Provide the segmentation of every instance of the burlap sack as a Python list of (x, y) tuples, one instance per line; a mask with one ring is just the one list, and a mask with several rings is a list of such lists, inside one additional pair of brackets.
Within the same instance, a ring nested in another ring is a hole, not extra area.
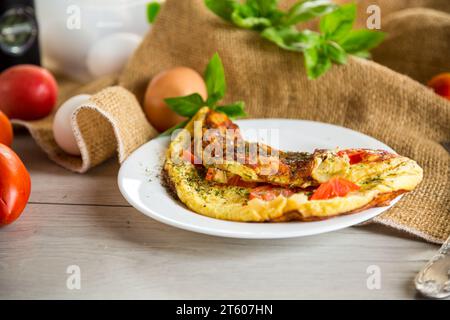
[(54, 114), (44, 119), (36, 121), (25, 121), (13, 120), (14, 124), (21, 125), (27, 128), (38, 145), (48, 154), (49, 158), (64, 167), (75, 172), (82, 173), (110, 158), (117, 150), (119, 161), (123, 162), (131, 152), (157, 134), (157, 133), (148, 123), (140, 105), (133, 94), (124, 88), (116, 86), (116, 77), (107, 77), (73, 89), (73, 84), (64, 82), (58, 101), (63, 102), (73, 95), (85, 93), (92, 94), (90, 101), (77, 109), (72, 118), (72, 126), (74, 130), (76, 139), (81, 151), (81, 157), (71, 156), (62, 151), (56, 143), (53, 136), (52, 126)]
[[(52, 159), (72, 170), (83, 172), (111, 155), (118, 140), (120, 161), (139, 145), (155, 134), (146, 122), (137, 102), (129, 92), (133, 93), (141, 103), (148, 81), (159, 71), (178, 65), (189, 66), (201, 72), (214, 52), (218, 51), (225, 65), (229, 90), (225, 101), (244, 100), (247, 104), (247, 111), (253, 117), (277, 117), (307, 119), (337, 124), (371, 135), (391, 146), (399, 152), (418, 161), (425, 171), (425, 178), (419, 189), (406, 196), (393, 208), (374, 221), (409, 232), (432, 242), (441, 243), (450, 233), (450, 157), (440, 143), (450, 140), (450, 103), (412, 79), (374, 62), (354, 58), (345, 66), (334, 67), (328, 74), (315, 81), (307, 80), (301, 55), (280, 49), (251, 32), (238, 29), (220, 20), (206, 9), (202, 0), (168, 0), (151, 32), (137, 51), (118, 81), (119, 86), (126, 89), (111, 88), (101, 92), (86, 106), (75, 115), (74, 122), (83, 154), (83, 159), (74, 160), (59, 152), (47, 127), (50, 119), (35, 123), (26, 123), (32, 134)], [(434, 34), (421, 33), (429, 37), (427, 52), (435, 52), (440, 58), (435, 66), (434, 60), (426, 60), (425, 64), (432, 65), (429, 72), (421, 71), (416, 74), (412, 68), (402, 71), (420, 78), (425, 78), (437, 69), (446, 68), (448, 50), (438, 54), (445, 45), (439, 42), (449, 38), (448, 28), (433, 28)], [(415, 47), (405, 40), (405, 48), (397, 48), (402, 57), (414, 57), (428, 59), (426, 54), (416, 52), (424, 49), (419, 41)], [(395, 23), (395, 34), (402, 34), (398, 27), (416, 25), (416, 32), (423, 21), (408, 21), (412, 16), (403, 17), (398, 11), (396, 17), (385, 24)], [(377, 61), (383, 64), (383, 57), (389, 61), (395, 61), (390, 54), (393, 46), (388, 40), (384, 46), (388, 52), (380, 48), (376, 53)], [(403, 5), (393, 8), (390, 1), (374, 1), (392, 11), (396, 8), (405, 8), (408, 1), (394, 1)], [(442, 1), (417, 1), (412, 2), (441, 8)], [(429, 11), (418, 11), (414, 14), (427, 15)], [(403, 36), (415, 38), (416, 34), (407, 33)], [(446, 13), (442, 12), (443, 18), (448, 18)], [(96, 109), (103, 115), (97, 116)]]
[[(367, 19), (372, 11), (368, 12), (367, 8), (373, 5), (379, 6), (381, 13), (381, 24), (382, 30), (388, 33), (389, 37), (377, 48), (373, 50), (373, 60), (390, 68), (400, 73), (405, 74), (425, 84), (435, 75), (450, 70), (450, 59), (448, 59), (450, 51), (450, 1), (445, 0), (358, 0), (358, 27), (366, 27)], [(352, 0), (338, 0), (337, 2), (342, 3), (355, 2)]]
[[(389, 34), (389, 38), (379, 47), (373, 51), (374, 60), (396, 71), (407, 75), (423, 83), (427, 83), (432, 77), (440, 73), (450, 71), (450, 14), (439, 11), (428, 9), (413, 8), (400, 11), (389, 15), (385, 20), (383, 28)], [(450, 1), (448, 1), (449, 7), (450, 13)]]
[[(381, 12), (381, 22), (382, 28), (384, 28), (387, 20), (385, 19), (390, 18), (390, 15), (403, 10), (408, 9), (426, 8), (444, 12), (450, 12), (450, 1), (446, 0), (355, 0), (335, 0), (335, 2), (340, 4), (351, 3), (357, 3), (358, 7), (358, 12), (357, 25), (360, 27), (366, 26), (366, 21), (369, 15), (373, 11), (368, 12), (368, 8), (373, 5), (378, 6)], [(421, 24), (420, 20), (416, 20), (415, 24), (419, 25)]]

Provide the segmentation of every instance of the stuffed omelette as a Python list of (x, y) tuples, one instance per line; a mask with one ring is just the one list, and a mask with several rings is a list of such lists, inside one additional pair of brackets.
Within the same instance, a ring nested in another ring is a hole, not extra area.
[[(301, 152), (282, 152), (262, 144), (257, 144), (257, 148), (264, 149), (263, 153), (258, 153), (254, 162), (247, 163), (248, 153), (252, 147), (251, 143), (243, 141), (241, 151), (237, 150), (237, 141), (241, 139), (239, 128), (223, 114), (206, 108), (201, 109), (171, 142), (167, 151), (164, 167), (164, 174), (168, 186), (173, 192), (188, 208), (197, 213), (214, 218), (234, 221), (253, 222), (304, 221), (317, 220), (360, 211), (373, 207), (388, 205), (391, 200), (403, 193), (413, 190), (422, 180), (423, 172), (419, 165), (411, 159), (383, 151), (360, 149), (334, 150), (317, 150), (312, 154)], [(224, 148), (232, 145), (233, 155), (222, 161), (214, 161), (218, 149)], [(212, 154), (205, 152), (212, 143), (216, 145)], [(203, 138), (198, 142), (192, 138), (197, 134), (201, 134)], [(207, 131), (212, 128), (216, 130), (208, 137)], [(224, 143), (218, 143), (223, 138)], [(233, 133), (229, 134), (231, 128)]]

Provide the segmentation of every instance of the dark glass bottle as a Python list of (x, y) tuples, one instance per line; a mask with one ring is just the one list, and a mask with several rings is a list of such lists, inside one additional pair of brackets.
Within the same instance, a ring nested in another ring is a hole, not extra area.
[(31, 64), (40, 65), (40, 57), (38, 33), (38, 25), (35, 13), (34, 4), (34, 0), (0, 0), (0, 71), (17, 64)]

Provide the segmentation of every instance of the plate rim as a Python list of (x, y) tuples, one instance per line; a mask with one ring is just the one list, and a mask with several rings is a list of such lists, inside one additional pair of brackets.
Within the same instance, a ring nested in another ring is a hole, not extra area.
[[(282, 239), (293, 238), (316, 235), (336, 231), (360, 224), (372, 219), (388, 210), (398, 202), (404, 196), (401, 195), (392, 200), (390, 205), (385, 207), (380, 207), (380, 212), (376, 212), (371, 214), (357, 222), (343, 223), (337, 225), (323, 226), (323, 231), (317, 232), (314, 228), (310, 232), (303, 230), (301, 234), (289, 233), (285, 234), (277, 233), (255, 233), (229, 230), (215, 229), (206, 229), (202, 226), (186, 223), (183, 221), (175, 220), (157, 212), (152, 209), (142, 205), (133, 200), (123, 184), (126, 168), (133, 160), (133, 156), (141, 150), (146, 148), (150, 144), (162, 139), (166, 140), (170, 137), (159, 137), (157, 136), (134, 150), (121, 165), (117, 177), (117, 183), (121, 194), (130, 205), (142, 214), (155, 220), (173, 227), (198, 233), (213, 236), (254, 240), (261, 239)], [(384, 145), (388, 151), (395, 152), (392, 148), (381, 141), (364, 133), (338, 125), (318, 121), (297, 119), (279, 118), (257, 118), (251, 119), (236, 120), (236, 123), (274, 121), (307, 123), (317, 125), (324, 125), (336, 128), (340, 130), (344, 129), (350, 133), (358, 135), (377, 143)], [(232, 224), (242, 224), (247, 222), (242, 222), (222, 220), (204, 216), (187, 209), (202, 217)], [(296, 222), (276, 223), (278, 224), (292, 224)], [(171, 199), (175, 202), (179, 200)], [(306, 222), (310, 224), (315, 222)], [(319, 220), (317, 223), (323, 222)], [(335, 219), (340, 217), (330, 218)], [(260, 225), (256, 223), (254, 225)]]

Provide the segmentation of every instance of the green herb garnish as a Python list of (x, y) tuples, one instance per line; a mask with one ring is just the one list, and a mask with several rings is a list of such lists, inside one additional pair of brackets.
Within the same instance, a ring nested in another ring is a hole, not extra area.
[[(178, 114), (191, 119), (198, 111), (202, 107), (207, 106), (212, 109), (225, 114), (232, 119), (246, 116), (245, 110), (245, 103), (241, 101), (225, 105), (217, 105), (224, 97), (227, 89), (224, 68), (218, 53), (216, 52), (208, 64), (204, 73), (204, 78), (207, 89), (208, 97), (205, 102), (202, 97), (197, 93), (192, 94), (187, 96), (170, 98), (165, 99), (165, 101), (170, 108)], [(170, 135), (172, 132), (185, 126), (189, 120), (187, 120), (162, 133), (161, 135)]]
[[(286, 50), (304, 53), (304, 61), (309, 79), (315, 79), (327, 72), (333, 64), (345, 64), (349, 54), (364, 58), (370, 58), (369, 50), (380, 44), (386, 35), (382, 32), (369, 30), (352, 30), (356, 17), (356, 5), (352, 3), (340, 6), (329, 0), (300, 0), (287, 11), (278, 10), (278, 0), (247, 0), (243, 2), (236, 0), (205, 0), (205, 4), (210, 10), (223, 19), (232, 23), (241, 28), (253, 30), (259, 32), (261, 36)], [(320, 33), (309, 30), (298, 30), (296, 25), (318, 17), (320, 17)]]
[(156, 18), (159, 13), (161, 8), (161, 4), (158, 2), (151, 2), (147, 4), (147, 18), (148, 22), (152, 24), (156, 19)]

